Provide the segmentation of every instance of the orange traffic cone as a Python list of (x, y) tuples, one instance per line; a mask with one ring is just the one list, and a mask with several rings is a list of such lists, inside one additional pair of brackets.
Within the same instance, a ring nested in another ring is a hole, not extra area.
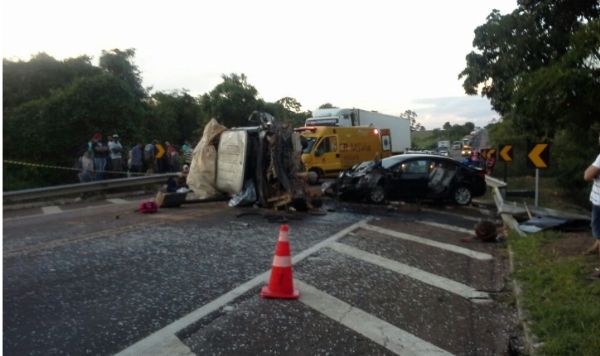
[(288, 226), (284, 224), (280, 226), (279, 236), (273, 261), (269, 285), (262, 288), (260, 295), (264, 298), (272, 298), (295, 299), (299, 298), (299, 292), (293, 286), (293, 282), (291, 258), (288, 235)]

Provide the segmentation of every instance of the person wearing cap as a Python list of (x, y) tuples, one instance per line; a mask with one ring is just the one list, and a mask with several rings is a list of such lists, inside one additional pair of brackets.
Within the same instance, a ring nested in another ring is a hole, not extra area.
[[(117, 134), (113, 134), (112, 139), (108, 144), (108, 148), (110, 152), (111, 166), (111, 170), (114, 172), (120, 172), (123, 170), (122, 163), (122, 152), (123, 148), (119, 140), (119, 136)], [(118, 177), (121, 175), (118, 173), (113, 173)]]

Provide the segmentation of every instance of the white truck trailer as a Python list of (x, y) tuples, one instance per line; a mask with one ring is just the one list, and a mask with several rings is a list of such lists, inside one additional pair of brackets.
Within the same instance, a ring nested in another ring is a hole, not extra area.
[(390, 129), (392, 145), (392, 154), (404, 153), (411, 148), (411, 141), (410, 124), (409, 120), (401, 117), (383, 114), (376, 112), (353, 108), (333, 108), (331, 109), (318, 109), (313, 112), (313, 116), (305, 121), (305, 126), (338, 126), (342, 127), (359, 126), (369, 126), (381, 129)]

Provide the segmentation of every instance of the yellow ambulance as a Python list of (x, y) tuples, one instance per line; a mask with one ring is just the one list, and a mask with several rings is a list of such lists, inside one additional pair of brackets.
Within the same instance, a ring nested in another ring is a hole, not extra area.
[(335, 176), (339, 171), (349, 168), (358, 163), (375, 159), (376, 157), (383, 158), (390, 156), (392, 147), (390, 129), (379, 129), (371, 127), (363, 127), (307, 126), (295, 129), (301, 133), (303, 144), (303, 152), (301, 157), (307, 171), (317, 173), (319, 178)]

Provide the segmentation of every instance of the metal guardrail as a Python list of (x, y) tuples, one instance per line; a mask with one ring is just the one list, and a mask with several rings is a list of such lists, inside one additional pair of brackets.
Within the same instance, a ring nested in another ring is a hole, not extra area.
[(122, 178), (98, 181), (86, 183), (81, 183), (40, 188), (3, 192), (3, 198), (4, 202), (19, 202), (38, 199), (64, 196), (104, 190), (118, 188), (140, 186), (150, 184), (163, 183), (167, 181), (169, 177), (176, 177), (179, 173), (168, 173), (130, 178)]
[(486, 175), (485, 177), (487, 185), (492, 188), (492, 193), (493, 197), (497, 210), (501, 217), (504, 223), (511, 229), (516, 232), (521, 236), (525, 236), (525, 234), (519, 229), (517, 220), (510, 214), (503, 211), (504, 205), (503, 189), (504, 191), (507, 187), (507, 183), (501, 180), (494, 178), (490, 176)]

